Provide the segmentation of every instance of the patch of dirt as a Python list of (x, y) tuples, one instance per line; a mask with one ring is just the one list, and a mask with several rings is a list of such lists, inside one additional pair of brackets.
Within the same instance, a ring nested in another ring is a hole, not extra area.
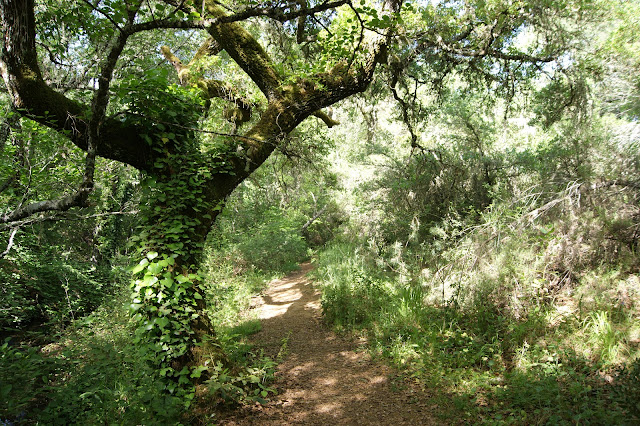
[(280, 354), (282, 361), (277, 368), (274, 386), (279, 392), (268, 404), (245, 407), (227, 415), (219, 423), (223, 425), (286, 425), (293, 424), (316, 425), (422, 425), (439, 424), (431, 416), (435, 409), (427, 394), (396, 377), (392, 368), (371, 359), (364, 349), (363, 343), (338, 336), (321, 322), (320, 294), (306, 275), (313, 267), (308, 263), (302, 265), (300, 270), (282, 279), (273, 281), (255, 306), (259, 311), (263, 329), (252, 338), (256, 346), (264, 348), (265, 354), (275, 359)]

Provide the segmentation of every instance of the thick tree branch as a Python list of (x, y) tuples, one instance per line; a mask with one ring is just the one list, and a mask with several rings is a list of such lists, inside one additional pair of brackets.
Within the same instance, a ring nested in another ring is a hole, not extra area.
[[(305, 26), (308, 15), (303, 15), (297, 18), (296, 29), (296, 43), (301, 44), (306, 41), (305, 32)], [(308, 9), (308, 4), (306, 0), (296, 0), (301, 9)]]
[(338, 64), (330, 73), (320, 73), (307, 80), (300, 80), (294, 85), (287, 85), (280, 88), (275, 99), (271, 100), (260, 119), (245, 135), (252, 141), (262, 141), (262, 144), (250, 143), (246, 151), (246, 164), (243, 172), (238, 173), (239, 177), (243, 179), (264, 162), (275, 148), (300, 122), (324, 108), (350, 96), (365, 90), (371, 82), (377, 65), (386, 55), (385, 51), (388, 37), (377, 37), (369, 45), (369, 54), (363, 64), (358, 67), (347, 70), (344, 63)]
[[(277, 98), (276, 90), (281, 84), (281, 78), (273, 66), (270, 58), (267, 53), (257, 41), (242, 26), (235, 22), (229, 23), (218, 23), (210, 26), (207, 31), (247, 74), (263, 93), (269, 102)], [(223, 9), (209, 0), (207, 4), (208, 13), (221, 21), (226, 15)]]
[[(55, 91), (44, 81), (38, 64), (35, 41), (35, 29), (34, 0), (0, 0), (0, 31), (4, 42), (0, 56), (0, 70), (14, 106), (21, 114), (64, 134), (79, 148), (87, 151), (88, 143), (88, 120), (91, 115), (89, 107), (74, 101)], [(151, 150), (147, 143), (140, 137), (137, 128), (119, 121), (106, 119), (102, 124), (101, 141), (96, 150), (97, 155), (129, 164), (141, 170), (150, 169)]]
[[(73, 207), (85, 207), (94, 185), (95, 160), (102, 137), (101, 132), (106, 119), (106, 111), (109, 99), (109, 89), (116, 63), (125, 46), (130, 33), (126, 28), (131, 26), (135, 18), (135, 10), (130, 10), (129, 21), (124, 28), (110, 44), (107, 54), (101, 62), (97, 89), (94, 93), (88, 123), (85, 119), (80, 121), (82, 127), (72, 126), (71, 140), (82, 141), (86, 151), (85, 168), (82, 181), (74, 193), (57, 200), (38, 201), (18, 208), (0, 218), (0, 223), (13, 222), (37, 213), (47, 211), (66, 211)], [(59, 104), (54, 110), (58, 115), (69, 114), (63, 107), (70, 105), (85, 109), (72, 103), (65, 97), (49, 88), (42, 79), (35, 51), (35, 26), (33, 0), (29, 0), (21, 4), (15, 0), (2, 0), (1, 7), (5, 40), (9, 40), (2, 52), (2, 60), (0, 64), (5, 81), (11, 92), (14, 104), (20, 107), (20, 101), (24, 101), (30, 116), (37, 107), (33, 105), (37, 95), (24, 89), (25, 81), (27, 88), (31, 86), (40, 87), (62, 102), (62, 109)], [(43, 117), (34, 116), (36, 120), (41, 119), (52, 128), (58, 123), (49, 117), (50, 111), (45, 111)], [(108, 152), (112, 152), (113, 147), (109, 146)]]
[(66, 211), (74, 207), (80, 207), (85, 205), (87, 197), (91, 190), (90, 188), (81, 188), (73, 194), (57, 200), (49, 200), (34, 202), (16, 210), (0, 218), (0, 223), (11, 223), (25, 218), (37, 213), (49, 211)]

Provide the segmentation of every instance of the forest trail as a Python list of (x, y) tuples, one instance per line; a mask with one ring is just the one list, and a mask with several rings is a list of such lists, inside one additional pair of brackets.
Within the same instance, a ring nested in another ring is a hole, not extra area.
[(280, 352), (281, 362), (277, 368), (274, 386), (278, 392), (268, 404), (246, 407), (231, 414), (220, 423), (224, 425), (287, 425), (292, 424), (315, 425), (422, 425), (437, 424), (431, 413), (435, 408), (428, 395), (418, 389), (414, 389), (399, 378), (394, 379), (394, 370), (374, 360), (364, 350), (363, 343), (338, 336), (321, 322), (320, 294), (306, 275), (312, 268), (310, 263), (301, 264), (301, 269), (282, 279), (274, 280), (255, 305), (262, 323), (262, 330), (253, 336), (252, 342), (258, 347), (264, 348), (265, 354), (275, 359)]

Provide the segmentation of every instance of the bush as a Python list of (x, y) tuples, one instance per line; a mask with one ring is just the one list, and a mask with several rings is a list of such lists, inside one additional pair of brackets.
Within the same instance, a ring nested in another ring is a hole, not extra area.
[(61, 369), (65, 366), (64, 362), (54, 359), (44, 357), (34, 348), (14, 346), (9, 338), (0, 347), (0, 375), (2, 379), (0, 383), (0, 425), (4, 421), (11, 423), (25, 417), (27, 412), (34, 403), (41, 403), (48, 397), (50, 382), (54, 381), (56, 375), (61, 373)]
[(137, 356), (138, 351), (132, 340), (133, 331), (129, 324), (129, 316), (124, 300), (128, 298), (128, 289), (123, 289), (118, 298), (68, 327), (60, 341), (41, 348), (5, 345), (0, 346), (0, 374), (3, 379), (0, 385), (0, 418), (10, 421), (45, 424), (140, 424), (152, 421), (159, 423), (176, 423), (184, 411), (185, 401), (167, 394), (165, 390), (158, 386), (157, 375), (143, 359)]
[(237, 236), (235, 248), (247, 263), (263, 271), (284, 271), (295, 269), (300, 261), (306, 257), (308, 248), (301, 232), (304, 222), (301, 216), (291, 213), (283, 212), (278, 209), (270, 209), (263, 214), (262, 221), (247, 229), (245, 236)]
[(9, 258), (0, 260), (0, 274), (2, 297), (0, 297), (0, 330), (15, 330), (33, 323), (45, 323), (61, 325), (87, 314), (100, 305), (104, 298), (112, 292), (113, 271), (99, 268), (92, 264), (70, 259), (66, 259), (49, 249), (32, 250), (25, 247), (17, 247)]
[(393, 290), (383, 278), (371, 272), (367, 267), (365, 259), (353, 245), (336, 243), (330, 246), (319, 255), (318, 260), (317, 278), (323, 283), (322, 300), (323, 314), (328, 322), (340, 327), (346, 327), (366, 325), (378, 317), (383, 309), (393, 302)]

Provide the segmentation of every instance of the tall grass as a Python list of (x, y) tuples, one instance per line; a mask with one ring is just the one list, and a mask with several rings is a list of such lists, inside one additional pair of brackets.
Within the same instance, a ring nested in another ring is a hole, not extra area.
[[(637, 258), (632, 255), (634, 248), (622, 241), (615, 241), (606, 222), (589, 206), (602, 196), (570, 188), (555, 198), (560, 201), (507, 212), (505, 206), (495, 206), (484, 215), (480, 225), (473, 226), (441, 245), (443, 249), (425, 257), (422, 246), (375, 245), (353, 242), (335, 242), (318, 255), (316, 277), (322, 282), (324, 318), (338, 328), (368, 335), (372, 350), (384, 356), (426, 386), (440, 389), (441, 405), (448, 416), (466, 413), (468, 421), (492, 424), (530, 423), (537, 424), (625, 424), (639, 421), (636, 405), (626, 395), (640, 393), (639, 383), (632, 367), (638, 363), (638, 321), (640, 314)], [(574, 203), (574, 194), (580, 194), (582, 204)]]

